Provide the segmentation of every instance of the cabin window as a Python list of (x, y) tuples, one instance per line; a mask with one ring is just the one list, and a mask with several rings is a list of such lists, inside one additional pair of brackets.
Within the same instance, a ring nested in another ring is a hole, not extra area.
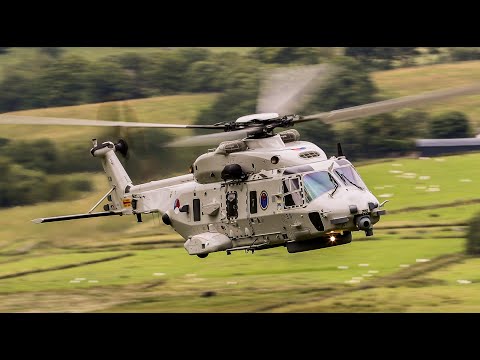
[(199, 221), (201, 220), (201, 216), (200, 211), (201, 211), (200, 206), (200, 199), (193, 199), (193, 213), (194, 221)]
[(227, 194), (226, 201), (227, 219), (236, 218), (238, 217), (238, 204), (237, 193), (236, 191), (232, 191)]
[(304, 204), (302, 188), (301, 180), (297, 175), (296, 177), (285, 179), (283, 181), (284, 206), (284, 208), (289, 208), (301, 206)]
[(249, 200), (250, 208), (250, 214), (256, 214), (257, 212), (257, 192), (255, 191), (250, 191), (249, 195), (250, 197), (250, 202)]

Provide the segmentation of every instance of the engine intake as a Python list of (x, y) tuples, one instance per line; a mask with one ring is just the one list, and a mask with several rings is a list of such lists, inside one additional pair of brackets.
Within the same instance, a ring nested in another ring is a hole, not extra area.
[(215, 153), (219, 154), (223, 154), (225, 155), (236, 152), (246, 151), (247, 147), (246, 143), (242, 140), (236, 140), (232, 141), (225, 141), (221, 143), (220, 143), (215, 152)]
[(231, 180), (240, 180), (246, 177), (246, 175), (239, 164), (229, 164), (224, 167), (224, 168), (221, 173), (221, 177), (224, 181)]
[(280, 132), (279, 133), (279, 134), (283, 142), (286, 143), (290, 142), (297, 141), (300, 139), (300, 135), (298, 131), (294, 129), (290, 129)]

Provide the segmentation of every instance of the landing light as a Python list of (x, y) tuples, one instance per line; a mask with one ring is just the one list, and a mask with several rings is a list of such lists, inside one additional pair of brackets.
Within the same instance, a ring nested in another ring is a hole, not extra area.
[(331, 235), (333, 236), (330, 236), (330, 241), (333, 242), (336, 240), (335, 236)]

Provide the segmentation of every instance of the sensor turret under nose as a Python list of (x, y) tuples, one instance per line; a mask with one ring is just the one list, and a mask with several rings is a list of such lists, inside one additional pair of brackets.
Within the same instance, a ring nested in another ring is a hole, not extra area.
[(364, 230), (366, 235), (367, 236), (371, 236), (373, 235), (372, 222), (370, 218), (370, 216), (366, 215), (364, 216), (362, 216), (357, 219), (356, 223), (359, 230)]
[(366, 230), (370, 228), (371, 226), (371, 220), (369, 216), (367, 215), (365, 216), (363, 216), (357, 219), (357, 227), (361, 230)]

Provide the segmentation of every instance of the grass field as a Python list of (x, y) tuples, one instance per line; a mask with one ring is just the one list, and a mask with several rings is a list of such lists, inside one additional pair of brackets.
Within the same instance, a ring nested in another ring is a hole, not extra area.
[[(125, 287), (135, 285), (144, 289), (137, 294), (142, 300), (149, 299), (147, 309), (165, 312), (174, 311), (211, 311), (210, 304), (220, 302), (226, 305), (218, 311), (234, 311), (259, 310), (268, 305), (282, 305), (296, 293), (299, 301), (332, 288), (339, 289), (357, 285), (348, 281), (359, 277), (366, 282), (398, 271), (400, 264), (415, 264), (417, 258), (434, 258), (439, 255), (461, 251), (462, 243), (461, 239), (439, 240), (409, 240), (401, 241), (391, 240), (354, 243), (349, 246), (328, 249), (314, 253), (289, 254), (283, 249), (275, 249), (252, 255), (237, 253), (228, 257), (223, 254), (214, 254), (206, 261), (186, 255), (185, 249), (165, 249), (134, 251), (132, 257), (59, 271), (47, 272), (2, 280), (2, 291), (0, 303), (8, 293), (65, 291), (82, 289), (99, 291), (106, 287), (113, 292), (122, 292)], [(0, 274), (30, 267), (44, 268), (67, 261), (71, 262), (82, 261), (78, 254), (70, 259), (58, 255), (42, 257), (17, 265), (8, 263), (0, 266)], [(204, 299), (201, 295), (209, 291), (219, 294), (209, 301)], [(119, 305), (133, 310), (135, 306), (118, 298)], [(258, 295), (271, 298), (259, 302), (255, 300)], [(93, 258), (94, 254), (81, 254), (85, 258)], [(239, 297), (240, 302), (231, 302), (235, 297)], [(113, 254), (109, 252), (101, 255), (107, 257)], [(338, 266), (349, 266), (344, 271)], [(73, 284), (74, 279), (83, 279)], [(88, 280), (98, 281), (93, 283)]]
[[(472, 215), (480, 210), (476, 188), (479, 177), (476, 168), (471, 165), (480, 162), (480, 153), (431, 159), (398, 159), (357, 167), (374, 194), (393, 193), (386, 208), (393, 211), (377, 223), (374, 237), (366, 238), (363, 233), (355, 233), (353, 242), (348, 245), (289, 255), (284, 247), (248, 254), (237, 252), (229, 256), (216, 252), (205, 259), (189, 256), (183, 248), (183, 240), (157, 219), (147, 218), (139, 225), (132, 216), (109, 219), (95, 219), (66, 223), (36, 225), (28, 221), (36, 217), (84, 211), (105, 191), (105, 179), (99, 175), (95, 177), (95, 191), (81, 199), (69, 202), (20, 207), (0, 211), (0, 311), (8, 311), (207, 312), (355, 312), (405, 312), (480, 311), (480, 280), (478, 276), (479, 260), (464, 256), (464, 225)], [(425, 191), (435, 184), (441, 191)], [(455, 203), (459, 198), (467, 201), (465, 205)], [(409, 178), (396, 176), (410, 172)], [(390, 173), (400, 168), (404, 173)], [(420, 181), (419, 176), (431, 176)], [(414, 189), (424, 185), (426, 189)]]
[[(217, 252), (205, 259), (189, 256), (183, 248), (183, 240), (157, 217), (145, 216), (143, 223), (137, 223), (134, 217), (116, 217), (37, 225), (30, 222), (32, 218), (86, 212), (107, 190), (107, 181), (101, 173), (93, 176), (94, 190), (75, 200), (26, 206), (0, 210), (0, 312), (58, 311), (77, 312), (91, 311), (110, 312), (446, 312), (480, 312), (479, 260), (464, 256), (465, 231), (469, 218), (480, 211), (480, 196), (478, 190), (480, 153), (427, 159), (403, 158), (367, 164), (357, 167), (369, 188), (381, 201), (390, 200), (385, 206), (389, 212), (375, 227), (374, 236), (367, 238), (360, 232), (354, 234), (354, 241), (348, 245), (290, 255), (283, 247), (249, 254), (235, 252), (230, 256)], [(480, 61), (375, 73), (374, 77), (383, 94), (399, 96), (447, 86), (461, 85), (480, 76)], [(218, 94), (180, 95), (128, 101), (135, 111), (139, 121), (190, 123), (196, 114), (215, 100)], [(59, 143), (84, 140), (87, 146), (99, 129), (56, 127), (4, 127), (1, 136), (17, 139), (51, 138)], [(101, 103), (81, 106), (24, 111), (17, 114), (95, 119)], [(480, 122), (475, 109), (480, 97), (472, 96), (446, 102), (438, 108), (451, 106), (468, 113), (474, 122)], [(440, 111), (432, 106), (429, 110)]]
[(375, 164), (362, 167), (358, 170), (373, 193), (378, 196), (380, 201), (390, 200), (386, 208), (393, 210), (410, 207), (449, 203), (457, 201), (459, 206), (464, 201), (475, 198), (480, 199), (478, 192), (478, 182), (480, 178), (480, 169), (475, 165), (479, 158), (477, 153), (467, 155), (419, 159), (403, 159), (386, 163)]

